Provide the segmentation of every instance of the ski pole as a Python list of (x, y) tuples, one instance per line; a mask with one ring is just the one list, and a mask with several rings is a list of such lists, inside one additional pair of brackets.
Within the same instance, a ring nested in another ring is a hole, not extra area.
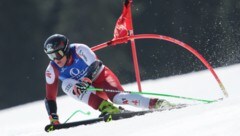
[(88, 91), (96, 91), (109, 92), (124, 93), (138, 94), (149, 95), (162, 96), (166, 97), (170, 97), (174, 98), (183, 99), (195, 101), (198, 101), (208, 103), (216, 102), (218, 100), (209, 100), (194, 98), (181, 96), (166, 94), (155, 93), (149, 92), (137, 92), (129, 91), (113, 90), (108, 89), (96, 88), (88, 88)]
[(92, 114), (88, 111), (89, 112), (85, 112), (81, 110), (77, 110), (71, 114), (69, 118), (68, 116), (68, 119), (63, 123), (67, 123), (67, 121), (69, 121), (75, 114), (79, 112), (85, 115), (89, 115)]

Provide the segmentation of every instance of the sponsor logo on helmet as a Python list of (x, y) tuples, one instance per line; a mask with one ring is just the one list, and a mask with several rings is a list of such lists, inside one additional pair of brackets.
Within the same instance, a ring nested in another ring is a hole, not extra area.
[(47, 48), (47, 52), (51, 52), (54, 51), (53, 46), (54, 45), (50, 43), (46, 45), (48, 46), (45, 48)]

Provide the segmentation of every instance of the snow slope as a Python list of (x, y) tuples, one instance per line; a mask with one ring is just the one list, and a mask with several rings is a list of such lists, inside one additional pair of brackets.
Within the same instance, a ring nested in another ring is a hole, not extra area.
[[(0, 111), (0, 136), (42, 136), (46, 135), (51, 136), (73, 136), (77, 135), (88, 136), (106, 136), (110, 135), (119, 136), (170, 136), (240, 136), (240, 85), (239, 87), (240, 80), (238, 76), (240, 72), (240, 64), (216, 69), (216, 71), (226, 88), (229, 94), (229, 98), (223, 100), (216, 103), (208, 104), (199, 104), (199, 102), (195, 102), (184, 100), (171, 99), (166, 97), (161, 97), (173, 102), (196, 103), (197, 105), (181, 109), (150, 114), (125, 120), (115, 121), (108, 123), (98, 123), (94, 125), (82, 126), (69, 129), (61, 130), (48, 133), (44, 132), (44, 126), (48, 123), (48, 118), (45, 109), (43, 101), (38, 101)], [(209, 71), (202, 71), (183, 75), (153, 80), (143, 81), (143, 90), (147, 92), (152, 92), (165, 93), (190, 97), (209, 99), (217, 99), (223, 96), (217, 83), (212, 76)], [(58, 113), (60, 116), (60, 121), (63, 122), (75, 111), (79, 109), (83, 111), (90, 111), (92, 115), (84, 115), (80, 113), (76, 114), (70, 121), (78, 120), (95, 117), (100, 113), (93, 110), (87, 106), (72, 99), (66, 96), (58, 97)], [(124, 85), (125, 90), (136, 90), (136, 83)], [(125, 107), (129, 109), (132, 107)]]

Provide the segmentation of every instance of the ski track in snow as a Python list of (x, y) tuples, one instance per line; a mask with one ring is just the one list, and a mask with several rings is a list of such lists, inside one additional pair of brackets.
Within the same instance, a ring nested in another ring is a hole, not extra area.
[[(223, 100), (216, 103), (208, 104), (203, 104), (186, 100), (181, 100), (164, 97), (160, 97), (176, 103), (186, 103), (197, 104), (186, 108), (149, 114), (124, 120), (114, 121), (107, 123), (102, 122), (92, 125), (81, 126), (73, 128), (60, 130), (48, 133), (44, 132), (44, 128), (49, 122), (45, 106), (43, 101), (38, 101), (14, 107), (0, 111), (0, 128), (1, 136), (66, 136), (70, 135), (73, 136), (77, 135), (88, 136), (106, 136), (110, 135), (119, 136), (157, 136), (155, 135), (162, 136), (240, 136), (240, 88), (239, 86), (240, 80), (238, 76), (240, 72), (240, 64), (230, 66), (216, 69), (215, 69), (229, 94), (229, 98)], [(147, 80), (142, 83), (143, 90), (147, 92), (152, 92), (165, 93), (184, 96), (187, 97), (193, 97), (212, 100), (223, 97), (221, 90), (216, 81), (210, 73), (209, 71), (200, 71), (182, 75), (158, 79), (156, 80)], [(60, 116), (60, 121), (63, 122), (75, 111), (79, 109), (83, 111), (90, 111), (91, 115), (89, 116), (79, 113), (74, 116), (70, 121), (80, 120), (97, 117), (100, 113), (92, 109), (86, 105), (78, 102), (67, 96), (62, 96), (57, 99), (58, 107), (58, 113)], [(136, 83), (124, 85), (125, 90), (136, 90)], [(136, 109), (128, 106), (124, 108), (135, 110)]]

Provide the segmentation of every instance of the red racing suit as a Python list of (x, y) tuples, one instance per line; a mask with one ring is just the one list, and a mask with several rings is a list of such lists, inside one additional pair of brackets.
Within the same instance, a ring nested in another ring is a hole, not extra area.
[(155, 103), (157, 99), (152, 99), (141, 96), (142, 95), (108, 92), (96, 92), (88, 91), (84, 93), (79, 96), (74, 95), (73, 91), (73, 87), (77, 82), (81, 82), (82, 79), (86, 77), (92, 80), (92, 86), (96, 88), (101, 88), (115, 90), (123, 90), (123, 88), (120, 83), (120, 82), (114, 73), (110, 69), (103, 65), (101, 61), (97, 59), (95, 53), (87, 46), (83, 44), (70, 44), (70, 52), (66, 64), (62, 67), (57, 67), (59, 66), (53, 62), (55, 61), (50, 61), (45, 73), (46, 83), (46, 97), (45, 102), (47, 110), (49, 115), (57, 112), (57, 108), (56, 99), (58, 92), (58, 88), (59, 80), (62, 81), (62, 90), (68, 95), (74, 98), (79, 101), (81, 101), (87, 104), (93, 108), (98, 109), (102, 101), (108, 99), (116, 104), (126, 104), (138, 107), (145, 108), (149, 108)]

